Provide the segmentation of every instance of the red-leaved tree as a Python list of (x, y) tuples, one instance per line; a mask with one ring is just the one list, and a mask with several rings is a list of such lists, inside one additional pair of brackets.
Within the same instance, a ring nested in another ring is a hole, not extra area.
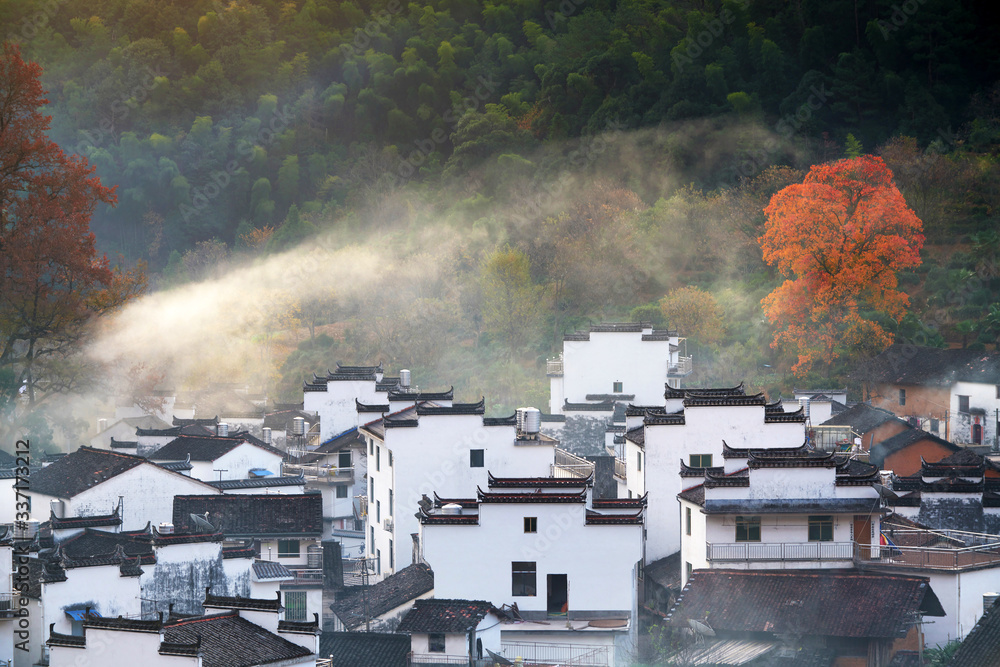
[(880, 157), (867, 155), (814, 166), (801, 184), (790, 185), (774, 195), (766, 209), (765, 233), (759, 238), (765, 262), (775, 266), (787, 280), (762, 301), (764, 312), (776, 329), (772, 347), (785, 347), (797, 353), (798, 360), (791, 370), (802, 376), (818, 361), (826, 365), (828, 371), (835, 358), (862, 350), (880, 351), (892, 343), (892, 334), (864, 312), (881, 314), (899, 321), (910, 301), (898, 288), (896, 272), (919, 265), (923, 242), (922, 225), (894, 184), (891, 172)]
[[(0, 406), (10, 408), (20, 403), (34, 404), (41, 394), (66, 388), (74, 380), (56, 369), (67, 370), (66, 356), (79, 340), (84, 322), (110, 302), (107, 290), (113, 287), (114, 275), (107, 258), (98, 255), (89, 222), (98, 203), (114, 204), (114, 189), (103, 187), (84, 157), (66, 155), (47, 135), (50, 119), (38, 110), (47, 102), (40, 82), (41, 66), (23, 60), (17, 46), (5, 42), (0, 53), (0, 381)], [(9, 411), (4, 421), (12, 423)]]

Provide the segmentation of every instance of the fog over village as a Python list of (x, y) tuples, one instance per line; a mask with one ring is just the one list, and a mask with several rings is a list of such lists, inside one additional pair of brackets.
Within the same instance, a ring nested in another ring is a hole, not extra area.
[(648, 0), (0, 0), (0, 569), (0, 667), (502, 666), (1000, 667), (1000, 41), (1000, 6), (969, 0)]

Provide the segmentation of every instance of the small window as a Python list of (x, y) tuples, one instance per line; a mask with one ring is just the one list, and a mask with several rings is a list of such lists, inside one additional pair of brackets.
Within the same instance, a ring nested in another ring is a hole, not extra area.
[(958, 411), (961, 413), (969, 413), (969, 396), (965, 395), (958, 395)]
[(374, 440), (369, 439), (369, 454), (374, 454), (374, 447), (375, 449)]
[(374, 478), (370, 478), (369, 498), (374, 498), (375, 493), (375, 489)]
[(348, 485), (336, 485), (336, 498), (348, 498)]
[(537, 533), (537, 517), (524, 517), (523, 521), (524, 529), (524, 533)]
[(818, 542), (833, 541), (833, 519), (832, 515), (816, 515), (808, 517), (808, 540), (811, 542)]
[(390, 570), (394, 570), (394, 551), (393, 540), (389, 539), (389, 566)]
[(445, 638), (445, 633), (428, 633), (428, 653), (444, 653), (446, 649)]
[(1000, 399), (1000, 385), (996, 385), (995, 390), (996, 388), (996, 398)]
[(376, 566), (377, 574), (382, 575), (381, 560), (381, 550), (376, 550)]
[(690, 536), (692, 533), (692, 516), (691, 507), (685, 508), (686, 530), (686, 535)]
[(470, 467), (477, 468), (484, 467), (484, 450), (480, 449), (474, 449), (470, 451)]
[(691, 454), (689, 458), (689, 466), (697, 468), (708, 467), (712, 467), (713, 454)]
[(381, 461), (380, 452), (381, 452), (380, 447), (376, 447), (375, 455), (376, 463), (376, 471), (380, 471), (380, 459)]
[(760, 542), (761, 538), (760, 527), (760, 516), (736, 516), (736, 522), (735, 541), (740, 542)]
[(693, 571), (693, 567), (691, 563), (689, 562), (685, 562), (685, 566), (686, 576), (687, 579), (690, 579), (691, 576)]
[(307, 621), (307, 595), (306, 591), (285, 591), (284, 598), (285, 613), (284, 620), (294, 622), (303, 622)]
[(641, 452), (637, 452), (637, 470), (640, 471), (642, 470), (642, 454)]
[(381, 523), (381, 506), (380, 501), (376, 500), (376, 523)]
[(393, 501), (393, 489), (390, 488), (388, 491), (388, 512), (390, 517), (394, 516)]
[(338, 468), (350, 468), (352, 465), (352, 459), (350, 451), (341, 451), (338, 455)]
[(388, 452), (388, 461), (389, 467), (393, 467), (393, 455), (391, 450), (389, 451)]
[(899, 388), (899, 405), (901, 406), (905, 406), (906, 402), (906, 390), (901, 388), (900, 390)]
[(938, 418), (930, 418), (930, 431), (936, 434), (939, 432), (940, 426)]
[(619, 381), (620, 382), (613, 382), (613, 393), (617, 394), (622, 393), (623, 389), (623, 383)]
[(296, 558), (300, 556), (300, 542), (297, 540), (278, 540), (278, 558)]
[(976, 445), (981, 445), (983, 438), (983, 429), (981, 424), (976, 423), (972, 425), (972, 443)]
[(512, 596), (527, 597), (536, 595), (536, 562), (512, 562)]
[(370, 536), (369, 553), (374, 553), (375, 545), (375, 533), (374, 526), (370, 526)]

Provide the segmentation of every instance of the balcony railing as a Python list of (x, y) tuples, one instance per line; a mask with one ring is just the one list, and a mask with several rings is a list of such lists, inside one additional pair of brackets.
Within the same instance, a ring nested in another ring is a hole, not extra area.
[(295, 581), (293, 583), (299, 584), (310, 583), (323, 583), (323, 568), (296, 568), (293, 566), (288, 566), (288, 569), (292, 572), (295, 577)]
[(614, 475), (619, 478), (623, 480), (627, 480), (627, 469), (626, 462), (622, 459), (616, 457), (614, 467)]
[(548, 376), (562, 376), (564, 372), (563, 361), (562, 359), (557, 359), (555, 360), (547, 360), (546, 365), (546, 371)]
[(318, 481), (341, 482), (353, 480), (354, 472), (354, 467), (341, 467), (303, 464), (283, 463), (283, 475), (295, 476), (302, 475), (308, 480), (313, 481)]
[(669, 377), (678, 377), (690, 375), (693, 371), (692, 357), (688, 356), (680, 356), (677, 365), (668, 366), (667, 375)]
[(463, 665), (467, 666), (471, 664), (469, 656), (457, 656), (438, 653), (428, 653), (424, 654), (416, 653), (409, 653), (409, 665)]
[[(10, 593), (0, 593), (0, 619), (13, 618), (16, 612), (14, 601), (16, 598)], [(0, 667), (2, 667), (2, 663), (0, 663)]]
[[(855, 545), (855, 562), (859, 567), (872, 566), (954, 571), (1000, 565), (1000, 538), (995, 536), (949, 530), (924, 531), (916, 530), (895, 530), (886, 532), (894, 544), (881, 546)], [(907, 542), (928, 542), (936, 539), (937, 546), (908, 546)]]
[(517, 657), (522, 657), (525, 665), (555, 665), (599, 667), (605, 667), (612, 664), (611, 648), (607, 646), (591, 646), (579, 644), (545, 643), (529, 642), (502, 642), (502, 650), (503, 656), (512, 661)]
[(826, 561), (839, 560), (850, 561), (855, 557), (854, 542), (817, 542), (793, 543), (739, 542), (733, 543), (707, 543), (707, 560), (711, 562), (762, 561)]
[(562, 449), (556, 448), (555, 451), (554, 464), (551, 471), (552, 477), (567, 478), (586, 478), (594, 471), (594, 463)]

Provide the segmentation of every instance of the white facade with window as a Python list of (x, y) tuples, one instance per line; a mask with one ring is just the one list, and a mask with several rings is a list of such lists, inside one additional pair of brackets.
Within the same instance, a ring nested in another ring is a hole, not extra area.
[(966, 382), (956, 382), (951, 388), (949, 413), (949, 439), (956, 444), (970, 444), (996, 446), (1000, 421), (1000, 385)]

